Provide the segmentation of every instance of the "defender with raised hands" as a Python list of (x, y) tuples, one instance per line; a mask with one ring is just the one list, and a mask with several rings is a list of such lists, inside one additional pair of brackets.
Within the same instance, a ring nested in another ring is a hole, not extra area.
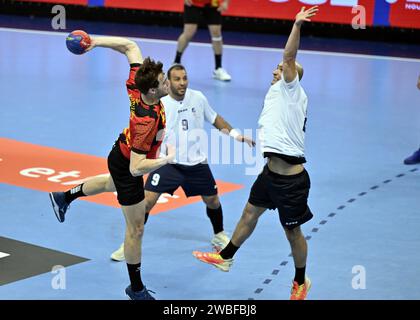
[(294, 24), (283, 53), (283, 60), (273, 72), (273, 79), (264, 101), (264, 106), (258, 122), (263, 155), (267, 158), (267, 164), (252, 186), (249, 198), (230, 241), (226, 247), (219, 252), (204, 252), (194, 251), (193, 255), (198, 259), (206, 263), (211, 264), (223, 271), (229, 271), (233, 261), (233, 257), (239, 248), (253, 232), (261, 215), (268, 209), (278, 209), (280, 221), (290, 244), (295, 267), (295, 276), (292, 283), (291, 300), (301, 300), (305, 299), (312, 283), (305, 275), (307, 255), (307, 243), (300, 227), (304, 223), (310, 220), (313, 216), (307, 204), (310, 186), (309, 176), (303, 165), (306, 161), (304, 151), (304, 141), (308, 98), (300, 83), (303, 75), (303, 68), (296, 61), (300, 40), (300, 30), (303, 23), (318, 13), (318, 7), (314, 6), (307, 10), (303, 7), (296, 17)]

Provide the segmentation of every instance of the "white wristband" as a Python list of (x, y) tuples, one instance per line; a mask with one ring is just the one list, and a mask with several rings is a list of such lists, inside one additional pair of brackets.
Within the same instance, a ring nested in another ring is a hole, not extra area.
[(239, 131), (235, 129), (232, 129), (229, 133), (229, 134), (232, 138), (236, 140), (239, 135), (240, 135)]

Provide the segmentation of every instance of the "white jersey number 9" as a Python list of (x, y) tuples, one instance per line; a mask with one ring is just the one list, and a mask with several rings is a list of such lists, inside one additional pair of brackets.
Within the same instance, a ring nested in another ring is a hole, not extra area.
[(156, 186), (159, 184), (160, 176), (159, 174), (155, 173), (152, 177), (151, 181), (151, 185)]

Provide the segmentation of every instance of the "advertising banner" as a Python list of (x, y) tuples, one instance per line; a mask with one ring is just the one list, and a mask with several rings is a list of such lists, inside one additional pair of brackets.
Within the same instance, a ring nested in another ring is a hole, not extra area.
[[(302, 6), (309, 7), (315, 5), (320, 6), (320, 11), (313, 21), (318, 22), (345, 24), (359, 23), (362, 17), (367, 26), (386, 26), (406, 28), (420, 28), (420, 0), (231, 0), (229, 8), (224, 14), (230, 16), (273, 19), (294, 20), (296, 14)], [(184, 0), (61, 0), (57, 1), (47, 0), (38, 0), (33, 2), (44, 2), (66, 4), (73, 4), (91, 6), (103, 6), (107, 7), (156, 11), (183, 12)]]

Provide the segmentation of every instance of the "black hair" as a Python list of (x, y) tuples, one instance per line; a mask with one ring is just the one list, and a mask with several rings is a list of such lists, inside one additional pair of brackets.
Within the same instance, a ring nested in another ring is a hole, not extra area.
[(181, 64), (178, 64), (176, 63), (174, 64), (168, 69), (167, 74), (167, 78), (170, 79), (170, 77), (172, 70), (184, 70), (186, 71), (185, 67)]

